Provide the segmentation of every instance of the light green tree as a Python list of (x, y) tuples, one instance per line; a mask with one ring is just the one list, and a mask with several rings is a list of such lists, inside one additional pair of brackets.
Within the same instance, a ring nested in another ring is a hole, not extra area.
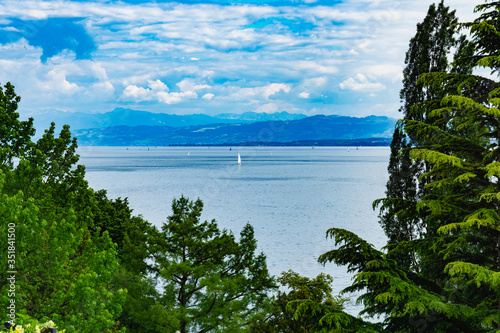
[[(0, 265), (10, 269), (0, 271), (0, 306), (4, 309), (14, 299), (17, 311), (37, 320), (54, 320), (64, 326), (68, 332), (78, 332), (109, 331), (114, 327), (126, 295), (126, 290), (114, 287), (112, 281), (119, 264), (116, 248), (107, 232), (94, 232), (93, 211), (96, 205), (93, 193), (84, 178), (85, 171), (83, 166), (77, 166), (76, 141), (71, 135), (68, 126), (64, 126), (59, 136), (55, 136), (55, 124), (51, 126), (37, 142), (31, 141), (32, 121), (20, 122), (16, 109), (20, 99), (15, 94), (11, 85), (6, 84), (6, 93), (0, 94), (0, 119), (7, 119), (7, 129), (3, 128), (0, 132), (2, 167), (0, 173), (0, 234), (5, 235), (0, 240), (1, 253), (8, 253), (9, 248), (15, 249), (13, 259), (6, 256), (0, 257)], [(15, 275), (15, 293), (10, 295), (12, 283), (6, 279)], [(3, 320), (10, 320), (2, 311)], [(17, 157), (17, 165), (11, 163)]]

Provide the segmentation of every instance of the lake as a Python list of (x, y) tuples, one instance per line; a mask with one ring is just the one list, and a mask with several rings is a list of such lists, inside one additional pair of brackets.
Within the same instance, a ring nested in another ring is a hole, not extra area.
[[(344, 268), (329, 263), (324, 267), (317, 263), (318, 256), (333, 248), (333, 240), (324, 238), (327, 229), (334, 227), (347, 229), (357, 234), (378, 248), (385, 245), (386, 239), (377, 219), (378, 211), (372, 211), (372, 201), (383, 197), (388, 176), (387, 169), (390, 151), (387, 147), (264, 147), (125, 147), (79, 147), (80, 163), (86, 166), (86, 178), (93, 189), (107, 189), (109, 198), (128, 197), (135, 214), (140, 214), (159, 228), (171, 212), (172, 200), (183, 195), (191, 199), (200, 198), (204, 203), (203, 220), (216, 219), (220, 228), (228, 228), (237, 236), (247, 222), (253, 225), (259, 249), (266, 254), (270, 274), (277, 275), (290, 269), (309, 277), (313, 277), (322, 272), (333, 275), (335, 293), (349, 285), (351, 277)], [(347, 306), (348, 312), (355, 313), (359, 308), (352, 305)], [(237, 165), (237, 154), (241, 155), (242, 165)]]

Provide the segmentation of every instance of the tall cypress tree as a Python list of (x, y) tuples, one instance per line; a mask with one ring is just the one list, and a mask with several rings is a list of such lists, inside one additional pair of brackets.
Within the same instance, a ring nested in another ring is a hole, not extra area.
[[(414, 141), (409, 149), (409, 157), (426, 164), (425, 176), (427, 180), (425, 191), (416, 206), (418, 214), (425, 219), (426, 233), (413, 240), (401, 240), (389, 247), (388, 252), (379, 251), (362, 239), (346, 230), (330, 229), (328, 233), (339, 247), (322, 255), (320, 261), (348, 265), (348, 270), (356, 273), (353, 284), (345, 292), (364, 291), (360, 299), (365, 303), (365, 314), (385, 314), (385, 327), (392, 332), (491, 332), (500, 329), (500, 121), (500, 82), (472, 74), (467, 64), (488, 68), (494, 73), (498, 73), (500, 48), (500, 1), (491, 2), (478, 6), (476, 10), (485, 12), (475, 21), (461, 26), (470, 29), (470, 41), (462, 39), (458, 49), (459, 57), (453, 66), (462, 70), (448, 73), (438, 72), (422, 74), (416, 82), (422, 84), (424, 89), (441, 89), (436, 102), (424, 102), (411, 107), (411, 112), (425, 105), (425, 119), (403, 119), (399, 124)], [(417, 265), (408, 268), (396, 255), (413, 250), (418, 261)], [(383, 204), (391, 201), (387, 198)]]
[[(449, 52), (457, 43), (455, 36), (455, 24), (458, 22), (454, 12), (441, 1), (438, 5), (432, 4), (429, 8), (425, 19), (417, 25), (417, 33), (410, 41), (405, 60), (406, 67), (403, 72), (403, 87), (400, 92), (400, 97), (402, 105), (399, 111), (403, 113), (405, 119), (427, 122), (429, 108), (435, 105), (435, 100), (443, 95), (443, 89), (439, 87), (426, 87), (418, 81), (419, 76), (424, 73), (447, 71), (449, 66), (448, 60)], [(386, 199), (374, 201), (374, 207), (381, 205), (379, 220), (388, 238), (389, 247), (401, 241), (409, 241), (419, 237), (424, 232), (428, 232), (424, 217), (417, 212), (416, 206), (423, 196), (426, 181), (419, 179), (429, 166), (424, 163), (410, 160), (408, 149), (413, 145), (418, 144), (418, 137), (399, 123), (395, 130), (391, 146), (391, 152), (388, 170), (389, 174), (389, 179), (386, 186)], [(409, 253), (399, 257), (408, 265), (413, 261), (414, 254)]]

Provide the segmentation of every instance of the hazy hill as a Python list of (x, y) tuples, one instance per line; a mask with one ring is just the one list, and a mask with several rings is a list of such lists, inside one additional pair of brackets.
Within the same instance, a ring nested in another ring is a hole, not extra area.
[(391, 118), (373, 116), (361, 118), (338, 116), (313, 116), (301, 119), (286, 121), (268, 121), (245, 124), (213, 124), (181, 127), (165, 126), (115, 126), (104, 128), (86, 129), (74, 131), (80, 145), (107, 145), (111, 146), (122, 145), (157, 146), (167, 145), (200, 144), (234, 144), (248, 142), (286, 142), (310, 140), (330, 140), (383, 137), (391, 137), (396, 120)]
[(268, 113), (246, 112), (240, 114), (230, 113), (226, 113), (220, 114), (215, 116), (215, 118), (223, 120), (236, 120), (240, 123), (254, 122), (269, 121), (285, 121), (302, 119), (308, 116), (301, 114), (290, 114), (286, 112), (278, 112), (270, 114)]
[(264, 113), (248, 112), (241, 114), (222, 114), (214, 116), (210, 116), (202, 114), (182, 115), (177, 115), (162, 113), (154, 113), (121, 108), (117, 108), (112, 111), (105, 113), (94, 113), (51, 111), (35, 115), (35, 128), (40, 136), (43, 130), (49, 127), (51, 122), (55, 122), (58, 128), (61, 128), (63, 124), (68, 124), (72, 130), (95, 128), (102, 128), (116, 126), (158, 126), (181, 127), (202, 125), (206, 125), (216, 123), (233, 124), (238, 123), (247, 123), (259, 121), (280, 120), (288, 120), (301, 119), (307, 117), (304, 115), (290, 114), (286, 112), (279, 112), (271, 114)]

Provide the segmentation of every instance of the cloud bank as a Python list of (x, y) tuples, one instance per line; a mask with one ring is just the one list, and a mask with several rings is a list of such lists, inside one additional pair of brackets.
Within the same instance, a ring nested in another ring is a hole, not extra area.
[[(414, 35), (417, 22), (424, 18), (431, 1), (403, 0), (396, 1), (382, 0), (309, 1), (275, 0), (262, 4), (257, 0), (235, 1), (216, 0), (212, 1), (60, 1), (7, 0), (0, 2), (0, 83), (11, 81), (22, 98), (21, 113), (32, 114), (50, 109), (90, 112), (106, 112), (118, 107), (179, 114), (259, 111), (264, 112), (284, 111), (308, 114), (332, 114), (362, 116), (373, 114), (398, 117), (399, 90), (401, 86), (401, 72), (409, 39)], [(473, 2), (458, 0), (450, 4), (462, 20), (474, 19)]]

